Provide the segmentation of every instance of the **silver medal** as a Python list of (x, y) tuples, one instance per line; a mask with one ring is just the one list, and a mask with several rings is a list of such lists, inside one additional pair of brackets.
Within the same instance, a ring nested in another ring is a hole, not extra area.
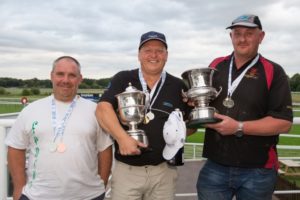
[(149, 111), (146, 115), (146, 116), (150, 121), (154, 119), (155, 116), (153, 112)]
[(234, 107), (234, 102), (230, 97), (226, 97), (223, 101), (223, 105), (228, 108), (230, 108)]
[(52, 152), (52, 153), (56, 151), (57, 149), (57, 144), (54, 142), (50, 142), (49, 147), (50, 152)]

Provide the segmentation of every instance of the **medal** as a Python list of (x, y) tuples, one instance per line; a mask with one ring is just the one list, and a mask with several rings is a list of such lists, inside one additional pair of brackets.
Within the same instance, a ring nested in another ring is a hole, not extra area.
[(228, 108), (230, 108), (234, 107), (234, 102), (230, 97), (226, 97), (223, 101), (223, 105)]
[(57, 150), (57, 146), (55, 142), (50, 142), (49, 147), (50, 152), (52, 152), (52, 153), (56, 151)]
[(236, 79), (232, 82), (232, 76), (233, 60), (234, 56), (231, 57), (230, 65), (229, 66), (228, 83), (227, 97), (223, 100), (223, 105), (228, 108), (232, 108), (234, 106), (234, 102), (231, 98), (231, 97), (238, 86), (242, 80), (247, 71), (253, 66), (254, 66), (256, 62), (257, 62), (259, 58), (259, 54), (256, 55), (256, 56), (251, 62)]
[(148, 124), (150, 120), (149, 119), (146, 115), (143, 122), (144, 124)]
[[(153, 112), (151, 112), (151, 109), (163, 86), (166, 79), (166, 72), (164, 71), (162, 71), (159, 81), (158, 79), (155, 84), (152, 88), (150, 94), (147, 87), (147, 84), (143, 76), (142, 71), (143, 70), (139, 69), (139, 79), (143, 89), (143, 93), (144, 92), (146, 96), (145, 110), (149, 110), (149, 112), (145, 114), (144, 122), (142, 123), (147, 124), (156, 117), (155, 116)], [(157, 88), (160, 81), (161, 79), (161, 82), (159, 88), (157, 89)], [(156, 95), (154, 96), (156, 90), (157, 90)]]
[(150, 121), (154, 119), (155, 116), (153, 112), (149, 111), (146, 115), (146, 118), (147, 116)]
[[(66, 151), (66, 145), (62, 142), (65, 128), (66, 127), (66, 123), (70, 116), (76, 104), (77, 98), (77, 96), (75, 96), (68, 108), (65, 114), (60, 123), (57, 122), (57, 111), (55, 100), (55, 98), (53, 97), (51, 105), (51, 110), (52, 124), (54, 135), (54, 137), (53, 142), (50, 143), (50, 148), (48, 149), (52, 152), (56, 152), (63, 153)], [(58, 140), (55, 140), (60, 136), (61, 139), (59, 143), (56, 142), (54, 142)]]
[(144, 124), (148, 124), (151, 120), (153, 120), (155, 116), (153, 112), (149, 111), (145, 116), (144, 120)]
[(66, 149), (66, 147), (64, 143), (59, 143), (57, 146), (57, 151), (60, 153), (64, 153)]

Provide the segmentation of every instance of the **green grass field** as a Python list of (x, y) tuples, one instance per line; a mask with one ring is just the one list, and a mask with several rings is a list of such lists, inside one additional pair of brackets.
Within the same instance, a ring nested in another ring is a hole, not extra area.
[(19, 112), (19, 111), (23, 109), (24, 106), (20, 104), (16, 105), (18, 104), (9, 104), (1, 105), (0, 103), (0, 114), (9, 113)]
[[(9, 88), (5, 90), (10, 94), (6, 95), (0, 95), (0, 102), (2, 101), (7, 102), (17, 102), (19, 103), (21, 98), (20, 94), (23, 90), (20, 88)], [(24, 106), (20, 103), (21, 104), (6, 104), (0, 103), (0, 113), (5, 113), (18, 112), (22, 110)], [(41, 95), (35, 96), (29, 96), (27, 97), (29, 101), (30, 102), (31, 102), (48, 95), (52, 93), (52, 89), (48, 89), (42, 88), (40, 89)], [(204, 139), (204, 134), (202, 133), (195, 133), (187, 138), (188, 143), (189, 142), (202, 143)], [(285, 138), (280, 140), (280, 144), (285, 145), (289, 144), (290, 145), (299, 145), (300, 143), (300, 138)], [(98, 89), (79, 89), (79, 93), (99, 93), (103, 92)], [(294, 125), (289, 133), (294, 134), (300, 134), (300, 125)], [(300, 102), (300, 93), (293, 93), (292, 98), (293, 96), (293, 102)], [(294, 116), (296, 117), (300, 117), (300, 112), (294, 112)], [(296, 106), (295, 109), (299, 109), (300, 111), (300, 107)]]
[[(4, 113), (8, 113), (17, 112), (21, 111), (24, 107), (20, 102), (22, 89), (16, 88), (11, 88), (6, 90), (10, 94), (0, 96), (0, 101), (11, 102), (17, 102), (20, 104), (6, 104), (0, 103), (0, 114)], [(187, 142), (192, 143), (203, 143), (204, 139), (204, 128), (202, 130), (192, 135), (187, 138)], [(280, 137), (279, 145), (298, 145), (299, 147), (300, 142), (300, 138)], [(278, 149), (278, 153), (280, 157), (291, 156), (300, 157), (300, 150), (286, 150)], [(40, 89), (42, 95), (34, 96), (28, 96), (29, 103), (31, 102), (48, 95), (53, 91), (50, 89)], [(103, 93), (98, 89), (80, 89), (78, 93)], [(290, 134), (296, 134), (300, 135), (300, 125), (293, 125), (292, 130), (291, 128)], [(300, 183), (300, 177), (285, 177), (292, 182), (296, 182), (299, 187)], [(294, 102), (300, 103), (300, 93), (295, 93), (292, 97)], [(189, 148), (185, 148), (185, 155), (192, 155), (193, 151), (192, 147), (187, 147)], [(195, 151), (197, 155), (202, 155), (202, 147), (196, 147)], [(300, 117), (300, 112), (294, 112), (294, 117)], [(295, 106), (294, 109), (300, 110), (300, 106)]]

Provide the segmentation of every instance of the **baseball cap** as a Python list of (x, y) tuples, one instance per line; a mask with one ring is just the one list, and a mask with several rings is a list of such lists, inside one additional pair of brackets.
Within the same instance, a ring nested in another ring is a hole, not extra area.
[(165, 35), (161, 33), (153, 31), (151, 31), (146, 33), (145, 33), (142, 35), (140, 40), (139, 49), (141, 48), (143, 44), (151, 40), (158, 40), (162, 42), (166, 47), (166, 48), (168, 47), (167, 44)]
[(171, 160), (176, 154), (180, 148), (184, 146), (185, 141), (186, 137), (186, 128), (185, 123), (183, 120), (182, 113), (178, 110), (176, 108), (176, 110), (172, 112), (169, 116), (168, 120), (165, 122), (163, 130), (163, 136), (166, 143), (166, 144), (163, 150), (163, 157), (167, 160)]
[(262, 26), (260, 20), (258, 16), (250, 14), (246, 14), (238, 17), (232, 22), (231, 26), (229, 26), (225, 29), (231, 29), (237, 26), (240, 26), (252, 28), (256, 28), (256, 27), (262, 30)]

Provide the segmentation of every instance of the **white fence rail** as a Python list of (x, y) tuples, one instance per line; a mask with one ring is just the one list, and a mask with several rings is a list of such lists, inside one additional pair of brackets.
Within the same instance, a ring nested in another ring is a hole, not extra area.
[[(8, 192), (9, 186), (8, 184), (9, 182), (7, 166), (7, 157), (6, 159), (7, 150), (6, 146), (4, 144), (4, 140), (6, 136), (7, 132), (7, 130), (11, 127), (15, 120), (16, 119), (0, 119), (0, 199), (3, 200), (9, 200), (13, 198), (9, 197), (6, 196), (8, 196)], [(202, 148), (203, 144), (201, 143), (188, 143), (187, 142), (186, 147), (191, 146), (191, 148), (184, 148), (187, 149), (191, 149), (191, 151), (189, 152), (184, 152), (190, 154), (188, 160), (197, 160), (201, 159), (200, 153), (196, 151), (200, 148), (202, 152)], [(299, 146), (281, 145), (277, 145), (278, 149), (288, 149), (299, 150), (300, 148), (300, 144)], [(291, 194), (300, 193), (300, 190), (290, 190), (288, 191), (276, 191), (273, 193), (278, 194)], [(280, 136), (283, 137), (300, 137), (300, 136), (296, 135), (281, 134)], [(294, 120), (294, 124), (300, 124), (300, 117), (295, 117)], [(177, 194), (177, 196), (196, 196), (196, 194), (192, 193), (194, 194)], [(294, 157), (290, 159), (300, 159), (300, 157)]]

